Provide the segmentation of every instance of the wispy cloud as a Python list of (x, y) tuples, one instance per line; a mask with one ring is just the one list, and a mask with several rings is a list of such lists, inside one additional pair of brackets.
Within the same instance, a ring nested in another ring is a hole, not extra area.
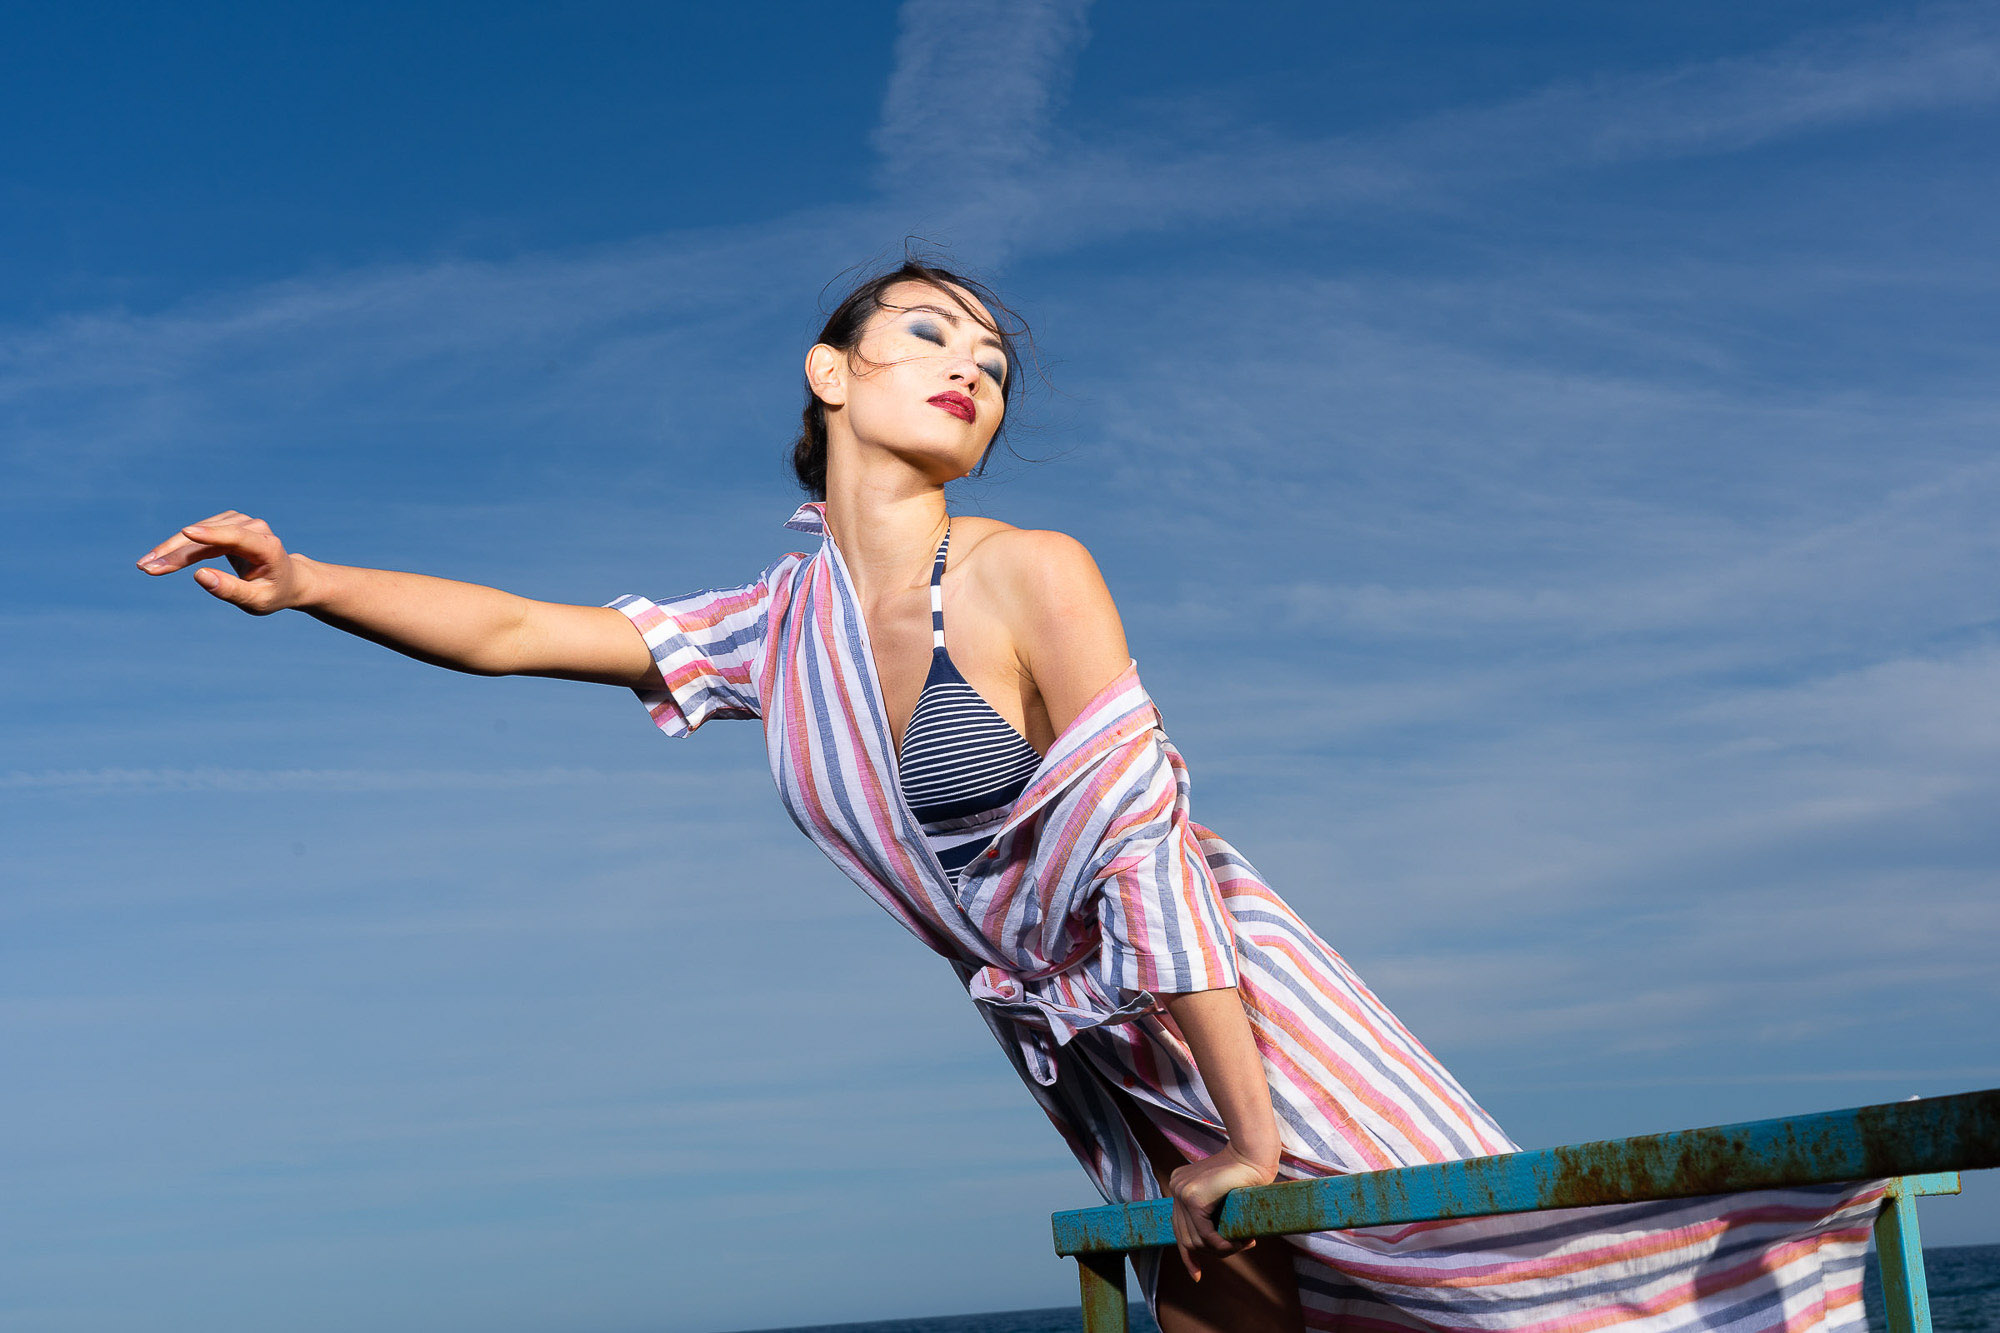
[(335, 410), (350, 421), (358, 404), (394, 402), (396, 419), (476, 429), (494, 420), (635, 442), (657, 431), (655, 401), (682, 373), (694, 381), (712, 373), (717, 334), (749, 324), (795, 323), (800, 292), (812, 292), (876, 234), (866, 216), (803, 213), (769, 225), (725, 233), (690, 232), (628, 245), (499, 263), (460, 261), (385, 266), (225, 293), (159, 313), (99, 311), (0, 334), (0, 446), (22, 480), (54, 493), (72, 485), (103, 486), (132, 458), (175, 462), (189, 446), (256, 438), (263, 453), (296, 451), (314, 417)]
[(1020, 222), (1017, 239), (1031, 249), (1063, 248), (1103, 235), (1205, 222), (1270, 222), (1307, 211), (1457, 207), (1499, 183), (1618, 163), (1738, 151), (1800, 135), (1918, 112), (1985, 106), (2000, 98), (2000, 21), (1989, 6), (1949, 6), (1924, 10), (1896, 20), (1830, 28), (1758, 55), (1699, 62), (1670, 70), (1611, 76), (1550, 87), (1515, 101), (1446, 111), (1378, 134), (1306, 139), (1268, 127), (1231, 127), (1231, 140), (1191, 147), (1183, 140), (1138, 139), (1069, 146), (1039, 168), (1031, 193), (1041, 207)]
[(1765, 54), (1720, 60), (1636, 81), (1622, 88), (1564, 90), (1534, 100), (1522, 109), (1539, 130), (1556, 132), (1578, 156), (1614, 162), (1661, 155), (1740, 150), (1779, 138), (1908, 113), (1984, 105), (2000, 97), (2000, 15), (1988, 4), (1957, 4), (1889, 22), (1867, 23), (1812, 35)]
[[(1022, 6), (918, 0), (904, 8), (894, 70), (877, 132), (888, 191), (878, 203), (815, 210), (728, 231), (689, 230), (581, 253), (389, 266), (274, 283), (149, 314), (105, 309), (0, 332), (0, 448), (21, 481), (47, 490), (105, 481), (120, 461), (249, 430), (270, 444), (276, 423), (338, 398), (393, 397), (400, 415), (431, 410), (464, 421), (471, 369), (493, 414), (627, 435), (658, 409), (632, 393), (636, 369), (687, 366), (691, 377), (744, 374), (715, 353), (718, 335), (790, 317), (828, 275), (918, 229), (961, 247), (973, 265), (1071, 249), (1138, 230), (1216, 223), (1258, 227), (1328, 209), (1434, 207), (1499, 182), (1641, 157), (1727, 151), (1827, 127), (1918, 111), (1987, 104), (2000, 94), (2000, 24), (1986, 8), (1934, 9), (1900, 21), (1831, 31), (1770, 53), (1550, 89), (1512, 103), (1453, 111), (1372, 136), (1305, 139), (1276, 128), (1217, 145), (1054, 139), (1048, 125), (1085, 32), (1085, 5), (1068, 0)], [(917, 166), (945, 174), (918, 189)]]
[(1066, 89), (1077, 53), (1086, 36), (1087, 0), (907, 0), (900, 10), (894, 69), (886, 90), (874, 139), (888, 188), (944, 194), (969, 185), (989, 187), (1035, 163), (1047, 149), (1052, 115)]

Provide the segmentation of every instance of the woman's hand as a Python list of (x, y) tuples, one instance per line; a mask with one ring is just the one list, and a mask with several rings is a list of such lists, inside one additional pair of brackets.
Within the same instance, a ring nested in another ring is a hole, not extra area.
[(234, 576), (212, 567), (195, 571), (195, 581), (212, 595), (259, 617), (303, 604), (306, 574), (300, 561), (291, 556), (265, 522), (231, 510), (189, 526), (138, 559), (138, 568), (150, 575), (163, 575), (213, 557), (224, 556), (235, 570)]
[(431, 664), (480, 675), (536, 675), (658, 690), (664, 687), (645, 640), (619, 610), (534, 601), (486, 586), (404, 572), (337, 565), (287, 551), (267, 523), (235, 511), (227, 511), (185, 528), (138, 559), (138, 569), (157, 577), (217, 556), (226, 558), (236, 573), (205, 567), (192, 576), (210, 594), (256, 616), (296, 608), (327, 624)]
[(1173, 1200), (1172, 1225), (1179, 1253), (1193, 1280), (1200, 1281), (1200, 1264), (1208, 1259), (1225, 1257), (1253, 1247), (1257, 1242), (1225, 1239), (1215, 1227), (1215, 1218), (1224, 1196), (1234, 1189), (1272, 1183), (1277, 1173), (1243, 1157), (1229, 1144), (1217, 1153), (1175, 1169), (1168, 1183), (1168, 1193)]

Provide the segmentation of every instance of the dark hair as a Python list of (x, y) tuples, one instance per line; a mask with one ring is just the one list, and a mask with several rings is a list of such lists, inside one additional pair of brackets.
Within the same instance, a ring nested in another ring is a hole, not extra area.
[[(964, 311), (992, 330), (1001, 342), (1008, 370), (1001, 386), (1004, 412), (996, 443), (1004, 432), (1019, 394), (1020, 362), (1015, 340), (1026, 335), (1026, 326), (983, 284), (941, 266), (907, 254), (895, 269), (879, 272), (855, 285), (830, 314), (815, 341), (852, 356), (871, 317), (884, 307), (883, 296), (888, 289), (904, 281), (924, 282), (946, 292)], [(812, 498), (823, 500), (826, 495), (827, 445), (825, 407), (807, 382), (800, 434), (791, 447), (791, 462), (800, 485)], [(987, 308), (984, 316), (965, 301), (967, 294)], [(970, 475), (978, 475), (985, 469), (985, 456)]]

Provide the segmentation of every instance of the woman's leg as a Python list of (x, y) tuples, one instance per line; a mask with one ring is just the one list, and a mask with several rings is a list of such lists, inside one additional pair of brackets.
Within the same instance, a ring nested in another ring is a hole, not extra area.
[[(1202, 1280), (1196, 1284), (1171, 1246), (1162, 1253), (1157, 1292), (1157, 1311), (1162, 1333), (1303, 1333), (1303, 1320), (1291, 1245), (1277, 1238), (1266, 1238), (1250, 1249), (1204, 1263)], [(1126, 1118), (1162, 1185), (1186, 1159), (1122, 1092), (1116, 1094)]]

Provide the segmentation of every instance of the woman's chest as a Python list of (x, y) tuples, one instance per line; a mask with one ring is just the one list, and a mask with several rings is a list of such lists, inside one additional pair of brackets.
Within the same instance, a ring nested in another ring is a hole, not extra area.
[[(956, 588), (948, 576), (942, 590), (945, 649), (958, 673), (1011, 726), (1043, 752), (1053, 739), (1038, 690), (1022, 664), (1019, 646), (1008, 629), (1001, 608), (986, 602), (974, 587)], [(928, 588), (888, 598), (865, 612), (869, 644), (893, 743), (898, 749), (934, 664), (937, 632)]]

